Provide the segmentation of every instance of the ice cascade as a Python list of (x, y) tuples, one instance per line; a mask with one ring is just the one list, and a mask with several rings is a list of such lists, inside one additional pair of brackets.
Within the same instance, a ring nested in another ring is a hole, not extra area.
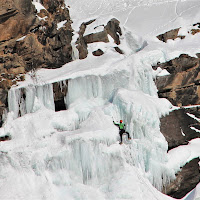
[[(170, 179), (174, 177), (174, 172), (166, 167), (167, 157), (167, 143), (160, 131), (159, 127), (160, 123), (159, 118), (167, 113), (171, 105), (167, 100), (157, 98), (156, 89), (153, 79), (151, 66), (147, 64), (149, 62), (141, 62), (134, 55), (113, 66), (114, 70), (99, 74), (87, 75), (81, 77), (77, 77), (68, 80), (68, 91), (65, 98), (66, 108), (65, 115), (69, 125), (62, 129), (62, 124), (55, 117), (48, 117), (50, 121), (50, 129), (54, 128), (60, 131), (68, 131), (72, 130), (82, 132), (86, 131), (84, 135), (79, 134), (74, 137), (63, 136), (62, 142), (63, 153), (50, 156), (50, 161), (47, 167), (44, 161), (43, 168), (39, 167), (35, 164), (35, 172), (42, 174), (46, 168), (51, 171), (56, 171), (63, 168), (68, 170), (76, 174), (80, 182), (91, 185), (100, 183), (107, 177), (111, 177), (121, 169), (128, 163), (131, 167), (136, 167), (142, 170), (145, 175), (155, 187), (161, 190), (163, 185), (169, 182)], [(37, 112), (41, 108), (35, 105), (39, 102), (52, 112), (52, 116), (55, 112), (53, 88), (52, 83), (37, 86), (28, 86), (24, 88), (17, 88), (13, 87), (9, 92), (9, 111), (13, 111), (15, 118), (22, 116), (27, 113)], [(116, 144), (118, 136), (118, 131), (106, 130), (104, 126), (111, 120), (111, 115), (116, 121), (122, 118), (127, 125), (127, 130), (133, 139), (132, 143), (125, 149), (120, 150)], [(84, 121), (90, 123), (94, 121), (96, 129), (100, 126), (99, 130), (103, 131), (94, 130), (92, 135), (84, 129)], [(46, 160), (49, 156), (46, 155), (41, 159)], [(109, 153), (101, 155), (105, 151)]]

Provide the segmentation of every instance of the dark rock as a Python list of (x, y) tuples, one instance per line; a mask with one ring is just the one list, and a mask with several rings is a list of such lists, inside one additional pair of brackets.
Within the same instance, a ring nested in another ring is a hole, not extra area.
[(159, 97), (161, 97), (168, 98), (173, 105), (186, 105), (199, 104), (200, 102), (199, 93), (200, 73), (199, 62), (199, 58), (191, 57), (185, 54), (183, 54), (179, 56), (179, 57), (165, 63), (160, 63), (156, 66), (154, 66), (155, 70), (158, 66), (164, 69), (165, 69), (171, 73), (171, 75), (156, 78), (156, 83), (158, 90)]
[(25, 35), (30, 28), (36, 21), (36, 17), (34, 13), (34, 7), (31, 0), (1, 0), (0, 15), (0, 42), (9, 41), (7, 40)]
[(122, 34), (122, 33), (121, 29), (119, 25), (121, 23), (116, 19), (114, 18), (110, 20), (105, 27), (105, 28), (107, 32), (114, 40), (117, 45), (121, 44), (120, 43), (119, 35), (120, 37)]
[(55, 111), (66, 110), (65, 99), (67, 93), (68, 87), (68, 82), (66, 81), (67, 82), (53, 83), (54, 100), (55, 107)]
[(173, 105), (182, 106), (192, 105), (196, 105), (200, 104), (200, 100), (199, 96), (200, 88), (199, 86), (195, 86), (191, 85), (191, 86), (181, 88), (172, 90), (173, 89), (165, 89), (158, 91), (158, 94), (160, 98), (167, 98)]
[(1, 10), (0, 17), (0, 23), (2, 23), (6, 21), (11, 17), (15, 16), (18, 12), (16, 9), (12, 8), (13, 9), (6, 11), (8, 10)]
[(96, 56), (100, 56), (104, 54), (104, 52), (100, 49), (97, 50), (92, 52), (93, 55)]
[(121, 54), (125, 54), (124, 53), (119, 47), (114, 47), (114, 48), (116, 51), (117, 52)]
[(84, 40), (87, 44), (97, 42), (103, 42), (107, 43), (109, 42), (107, 34), (107, 33), (104, 29), (104, 31), (96, 33), (94, 33), (84, 36)]
[[(164, 117), (161, 118), (161, 125), (160, 129), (162, 134), (163, 134), (168, 143), (168, 150), (172, 149), (181, 145), (189, 144), (188, 143), (188, 141), (192, 140), (190, 139), (198, 138), (200, 137), (199, 133), (191, 129), (191, 125), (192, 126), (198, 122), (194, 119), (188, 116), (187, 114), (189, 111), (185, 109), (178, 109), (180, 110), (175, 110), (168, 115)], [(185, 136), (183, 135), (184, 133), (185, 135)]]
[(200, 180), (200, 175), (199, 166), (198, 162), (200, 161), (199, 158), (195, 158), (184, 166), (181, 171), (177, 173), (175, 181), (171, 182), (171, 184), (165, 188), (165, 193), (170, 196), (174, 198), (180, 199), (182, 198), (189, 192), (196, 187)]
[(191, 34), (194, 35), (200, 32), (200, 29), (191, 29)]
[[(56, 1), (44, 1), (44, 3), (50, 10), (55, 2), (58, 7), (53, 12), (49, 13), (44, 9), (38, 14), (42, 17), (47, 16), (46, 20), (37, 20), (35, 16), (35, 9), (33, 5), (31, 0), (25, 0), (21, 1), (17, 0), (10, 0), (20, 13), (14, 16), (16, 17), (11, 17), (10, 20), (15, 20), (19, 21), (23, 15), (24, 20), (29, 20), (24, 22), (23, 23), (24, 28), (19, 26), (21, 30), (24, 29), (23, 35), (26, 35), (26, 38), (17, 42), (16, 40), (23, 32), (17, 33), (8, 32), (12, 34), (12, 38), (17, 38), (3, 43), (3, 45), (0, 45), (0, 53), (5, 61), (3, 65), (0, 64), (3, 67), (7, 69), (22, 67), (25, 69), (25, 71), (29, 71), (36, 68), (42, 67), (51, 68), (55, 68), (59, 67), (68, 62), (72, 61), (72, 50), (71, 45), (72, 33), (71, 22), (68, 10), (64, 5), (64, 1), (60, 0)], [(57, 30), (57, 23), (61, 20), (67, 20), (65, 26)], [(29, 18), (35, 18), (31, 23)], [(23, 73), (22, 68), (18, 72)], [(12, 25), (12, 22), (7, 28)]]
[(79, 53), (79, 59), (85, 59), (87, 56), (88, 55), (87, 44), (84, 40), (83, 36), (79, 36), (79, 38), (77, 42), (75, 43), (77, 44), (76, 48), (78, 49)]
[[(82, 59), (86, 58), (88, 53), (87, 46), (88, 44), (96, 42), (105, 42), (105, 43), (109, 42), (108, 35), (109, 34), (114, 40), (116, 44), (120, 44), (120, 40), (119, 36), (122, 35), (121, 29), (119, 25), (120, 22), (116, 19), (113, 18), (108, 22), (106, 26), (102, 25), (100, 25), (104, 27), (104, 30), (100, 32), (88, 34), (88, 35), (83, 36), (88, 25), (89, 25), (95, 21), (96, 20), (91, 20), (87, 22), (82, 23), (79, 29), (79, 37), (76, 42), (78, 51), (79, 51), (79, 58)], [(122, 53), (122, 51), (117, 47), (113, 47), (120, 53)]]
[(163, 69), (165, 69), (170, 73), (174, 73), (186, 71), (190, 69), (195, 67), (196, 69), (199, 65), (199, 61), (198, 58), (192, 57), (186, 54), (181, 54), (180, 56), (176, 58), (165, 63), (161, 63), (157, 65)]
[(79, 53), (79, 59), (85, 59), (87, 56), (88, 55), (87, 44), (84, 39), (83, 34), (85, 33), (86, 27), (88, 23), (82, 23), (80, 27), (79, 33), (79, 37), (76, 42), (77, 46), (75, 47), (78, 49)]
[(11, 137), (7, 135), (3, 136), (0, 136), (0, 142), (5, 141), (11, 140)]
[[(173, 40), (177, 38), (183, 39), (187, 36), (183, 35), (178, 35), (178, 33), (180, 29), (181, 28), (176, 28), (178, 29), (175, 29), (168, 31), (163, 34), (158, 35), (157, 38), (162, 41), (165, 42), (167, 42), (168, 39), (172, 39)], [(199, 23), (195, 23), (197, 24), (193, 24), (193, 28), (188, 28), (188, 33), (194, 35), (200, 32), (200, 28)]]
[(200, 27), (200, 23), (196, 23), (192, 25), (194, 26), (198, 26), (199, 29)]
[(180, 28), (176, 28), (178, 29), (174, 29), (167, 32), (163, 34), (158, 35), (157, 38), (162, 41), (165, 42), (167, 42), (168, 39), (173, 39), (173, 40), (177, 38), (178, 38), (178, 33)]
[(67, 80), (64, 84), (64, 82), (59, 82), (53, 83), (53, 89), (54, 97), (54, 101), (56, 101), (60, 100), (64, 97), (66, 96), (68, 89), (68, 84)]

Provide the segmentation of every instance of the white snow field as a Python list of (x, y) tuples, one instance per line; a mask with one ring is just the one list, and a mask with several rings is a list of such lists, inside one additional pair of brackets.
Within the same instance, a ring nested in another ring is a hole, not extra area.
[[(175, 57), (184, 52), (193, 55), (198, 52), (199, 34), (192, 36), (187, 36), (185, 40), (178, 40), (162, 43), (156, 39), (155, 35), (180, 25), (191, 25), (197, 16), (195, 11), (199, 9), (198, 1), (110, 1), (106, 0), (96, 1), (80, 1), (70, 0), (65, 3), (70, 5), (70, 11), (74, 22), (73, 26), (76, 32), (82, 22), (97, 16), (98, 20), (86, 31), (93, 32), (91, 27), (110, 20), (110, 15), (121, 20), (124, 25), (121, 48), (126, 54), (120, 55), (112, 49), (113, 43), (111, 39), (109, 44), (98, 43), (89, 45), (89, 56), (83, 60), (77, 59), (77, 52), (74, 52), (74, 61), (58, 69), (43, 69), (27, 74), (26, 81), (19, 83), (9, 91), (9, 113), (5, 114), (6, 118), (3, 126), (0, 130), (0, 136), (10, 135), (12, 140), (0, 143), (0, 196), (2, 200), (86, 200), (126, 200), (165, 200), (174, 199), (159, 192), (163, 186), (175, 177), (175, 173), (187, 162), (200, 155), (199, 140), (192, 141), (186, 146), (177, 148), (167, 153), (167, 143), (160, 131), (160, 117), (169, 113), (174, 107), (165, 99), (158, 99), (157, 90), (153, 80), (158, 72), (153, 71), (151, 66)], [(55, 112), (52, 82), (68, 84), (68, 90), (65, 100), (67, 110)], [(124, 136), (124, 144), (119, 146), (119, 139), (118, 128), (113, 124), (113, 120), (118, 121), (123, 119), (132, 138), (131, 142)], [(190, 200), (197, 200), (199, 196), (199, 186), (183, 199)], [(103, 49), (105, 54), (99, 57), (94, 57), (91, 52), (99, 48)], [(22, 94), (23, 89), (26, 93), (25, 99)], [(75, 33), (73, 43), (77, 36)], [(179, 152), (184, 154), (181, 158)], [(39, 7), (39, 1), (35, 1)]]

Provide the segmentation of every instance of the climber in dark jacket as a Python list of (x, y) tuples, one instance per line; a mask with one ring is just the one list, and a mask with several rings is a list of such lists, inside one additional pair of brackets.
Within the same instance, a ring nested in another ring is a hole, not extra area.
[(121, 119), (119, 124), (118, 124), (113, 121), (114, 125), (118, 126), (119, 128), (120, 140), (121, 140), (119, 144), (122, 144), (122, 137), (123, 133), (126, 133), (128, 137), (129, 141), (131, 138), (129, 133), (125, 131), (125, 126), (126, 126)]

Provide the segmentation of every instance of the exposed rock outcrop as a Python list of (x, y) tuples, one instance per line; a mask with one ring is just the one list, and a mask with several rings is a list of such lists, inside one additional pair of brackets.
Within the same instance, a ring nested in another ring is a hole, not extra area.
[[(101, 25), (104, 27), (103, 31), (98, 32), (89, 34), (84, 36), (85, 31), (88, 25), (89, 25), (95, 21), (96, 20), (91, 20), (87, 22), (81, 24), (79, 32), (79, 36), (76, 42), (78, 51), (79, 51), (79, 58), (82, 59), (86, 58), (88, 54), (88, 49), (87, 51), (88, 44), (96, 42), (103, 42), (107, 43), (109, 42), (108, 35), (109, 35), (113, 38), (114, 42), (118, 45), (120, 44), (120, 40), (119, 36), (123, 35), (121, 29), (119, 25), (120, 23), (117, 19), (113, 18), (106, 24), (108, 25)], [(104, 54), (98, 50), (94, 52), (93, 55), (98, 56)], [(113, 47), (118, 53), (123, 54), (118, 47)]]
[(199, 158), (196, 158), (191, 161), (184, 166), (181, 171), (176, 174), (176, 179), (166, 188), (165, 189), (165, 193), (174, 198), (180, 199), (182, 198), (189, 192), (193, 189), (194, 189), (197, 184), (198, 184), (200, 180), (199, 165)]
[(187, 34), (186, 34), (182, 34), (179, 32), (181, 29), (180, 27), (176, 29), (171, 30), (157, 36), (158, 39), (164, 42), (168, 42), (166, 41), (170, 39), (174, 40), (178, 38), (183, 39), (187, 36), (188, 33), (189, 34), (194, 35), (200, 32), (200, 23), (196, 23), (196, 24), (191, 25), (193, 26), (188, 27), (188, 29)]
[[(55, 5), (53, 0), (44, 1), (47, 7), (47, 11), (43, 9), (37, 14), (35, 8), (31, 0), (24, 0), (22, 1), (14, 0), (11, 1), (12, 8), (5, 8), (2, 12), (4, 13), (6, 9), (10, 9), (15, 10), (16, 15), (9, 15), (9, 18), (4, 22), (0, 24), (0, 35), (5, 38), (0, 39), (1, 44), (0, 47), (0, 53), (1, 57), (0, 62), (0, 69), (7, 68), (16, 68), (20, 66), (24, 68), (24, 72), (30, 71), (31, 69), (40, 67), (53, 68), (59, 67), (68, 62), (72, 60), (71, 56), (72, 52), (71, 45), (72, 33), (71, 22), (68, 10), (65, 6), (63, 0), (57, 1), (56, 10), (52, 9)], [(58, 23), (63, 21), (66, 20), (63, 27), (59, 28)], [(16, 22), (17, 30), (15, 26)]]
[(179, 37), (180, 38), (180, 36), (178, 36), (178, 33), (180, 28), (176, 28), (178, 29), (174, 29), (167, 32), (163, 34), (158, 35), (157, 38), (162, 41), (165, 42), (167, 42), (168, 39), (172, 39), (173, 40)]
[(184, 106), (189, 105), (200, 104), (200, 77), (199, 58), (191, 57), (185, 54), (182, 54), (177, 58), (165, 63), (161, 63), (156, 66), (154, 66), (154, 69), (158, 67), (161, 67), (162, 69), (166, 69), (171, 75), (160, 77), (157, 78), (156, 83), (158, 90), (159, 97), (163, 97), (168, 99), (174, 105)]
[(0, 137), (0, 142), (5, 141), (11, 140), (11, 137), (7, 135), (3, 136)]
[(65, 98), (67, 93), (68, 87), (68, 81), (61, 81), (63, 82), (59, 82), (53, 83), (53, 89), (54, 97), (55, 111), (66, 110), (67, 108), (66, 109)]
[[(197, 126), (199, 123), (198, 121), (190, 117), (187, 113), (189, 113), (193, 114), (198, 112), (200, 108), (196, 107), (198, 108), (192, 109), (183, 109), (175, 110), (168, 115), (162, 118), (161, 119), (161, 132), (165, 137), (168, 143), (168, 150), (172, 149), (181, 145), (189, 144), (188, 143), (191, 139), (198, 138), (200, 137), (199, 133), (192, 129), (191, 128), (196, 126), (197, 129), (199, 127)], [(195, 109), (196, 111), (196, 112), (194, 111)]]
[(30, 28), (36, 23), (36, 17), (34, 13), (35, 8), (34, 7), (31, 0), (3, 0), (1, 1), (0, 14), (0, 43), (19, 37), (27, 33)]
[(119, 25), (121, 23), (116, 19), (114, 18), (110, 20), (105, 27), (106, 30), (109, 35), (113, 38), (115, 43), (118, 45), (120, 44), (120, 41), (119, 36), (123, 35), (122, 34), (122, 33), (121, 29)]

